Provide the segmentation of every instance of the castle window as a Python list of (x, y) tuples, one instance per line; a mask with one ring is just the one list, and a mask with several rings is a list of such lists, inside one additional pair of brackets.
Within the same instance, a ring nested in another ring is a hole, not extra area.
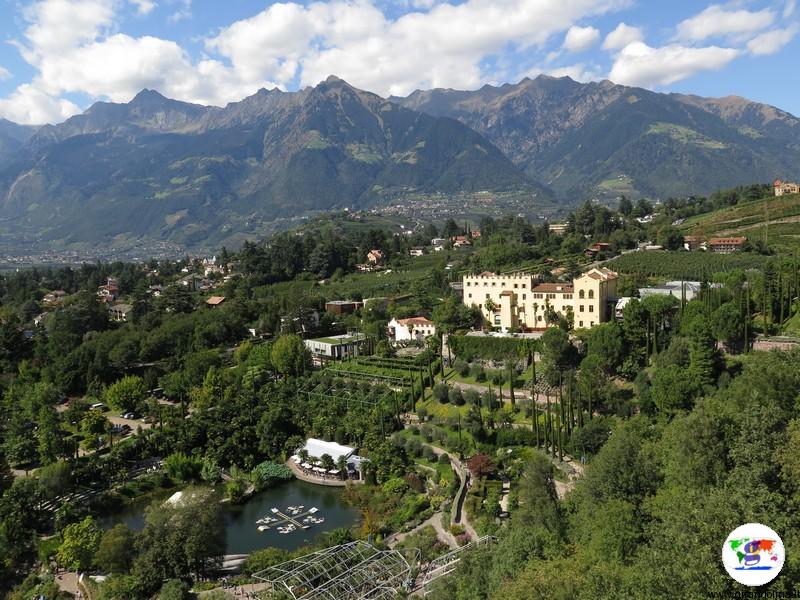
[(579, 297), (580, 299), (584, 299), (584, 290), (580, 290), (579, 293)]
[(580, 305), (579, 308), (579, 312), (584, 312), (584, 305)]
[(594, 290), (589, 290), (588, 295), (589, 299), (593, 299), (594, 297)]
[(594, 305), (589, 305), (589, 312), (592, 313), (594, 308)]

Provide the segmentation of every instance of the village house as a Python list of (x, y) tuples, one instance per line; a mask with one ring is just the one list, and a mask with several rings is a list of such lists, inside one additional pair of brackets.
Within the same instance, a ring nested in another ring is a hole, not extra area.
[(203, 268), (204, 276), (208, 277), (214, 274), (224, 275), (224, 270), (223, 266), (217, 263), (217, 256), (212, 257), (203, 259)]
[(616, 299), (617, 274), (605, 268), (594, 268), (569, 283), (539, 283), (536, 275), (521, 273), (502, 275), (486, 272), (476, 275), (468, 275), (463, 278), (464, 294), (463, 302), (468, 306), (477, 306), (490, 324), (504, 329), (543, 329), (557, 324), (557, 319), (571, 314), (576, 328), (587, 328), (608, 321), (613, 313), (608, 304)]
[(566, 233), (567, 223), (552, 223), (548, 225), (548, 229), (550, 233), (555, 235), (562, 236)]
[(431, 245), (434, 251), (440, 251), (444, 250), (446, 242), (445, 238), (433, 238), (431, 241)]
[(392, 319), (388, 324), (389, 333), (395, 342), (410, 341), (422, 341), (435, 334), (436, 330), (435, 324), (430, 320), (423, 316), (418, 316), (402, 319)]
[(708, 240), (708, 248), (711, 252), (725, 254), (740, 251), (747, 240), (747, 237), (721, 237), (719, 238), (712, 238)]
[(691, 251), (701, 249), (707, 249), (707, 245), (703, 236), (690, 235), (683, 237), (683, 246), (687, 251)]
[(596, 257), (601, 252), (608, 253), (611, 249), (611, 244), (604, 242), (599, 242), (590, 245), (585, 251), (586, 256), (592, 258)]
[(54, 290), (46, 294), (43, 298), (43, 303), (53, 305), (60, 304), (67, 295), (65, 291), (61, 290)]
[(775, 197), (776, 196), (780, 196), (788, 194), (800, 194), (800, 184), (796, 183), (788, 182), (784, 182), (779, 179), (773, 183)]
[(454, 248), (458, 248), (462, 247), (471, 246), (472, 244), (470, 240), (465, 236), (461, 235), (459, 236), (455, 236), (451, 238), (452, 243)]
[(377, 249), (373, 249), (368, 252), (367, 256), (367, 260), (369, 263), (376, 264), (382, 262), (384, 259), (384, 255), (382, 251)]
[(419, 257), (424, 255), (424, 248), (422, 247), (412, 247), (409, 252), (409, 255), (413, 257)]
[(335, 300), (326, 302), (325, 307), (325, 311), (338, 315), (342, 315), (351, 314), (362, 307), (363, 303), (359, 301), (345, 300)]
[(117, 299), (119, 291), (117, 285), (108, 283), (97, 287), (97, 296), (101, 298), (110, 297), (108, 298)]
[(224, 296), (210, 296), (206, 301), (206, 305), (210, 308), (214, 308), (218, 307), (224, 303), (226, 299)]
[(116, 304), (109, 309), (109, 318), (114, 321), (119, 322), (127, 322), (132, 315), (133, 306), (126, 304)]

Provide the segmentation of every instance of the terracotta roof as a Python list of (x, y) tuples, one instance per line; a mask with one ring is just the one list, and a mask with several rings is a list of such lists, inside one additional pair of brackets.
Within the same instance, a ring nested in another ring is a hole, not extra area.
[(215, 306), (219, 305), (225, 301), (225, 297), (223, 296), (213, 296), (209, 298), (208, 298), (206, 302), (206, 304), (211, 306)]
[(542, 283), (532, 288), (531, 292), (559, 293), (557, 292), (566, 293), (572, 293), (574, 289), (573, 284), (567, 283)]
[(398, 319), (396, 323), (403, 325), (420, 325), (425, 326), (434, 325), (434, 323), (430, 320), (425, 317), (419, 316), (402, 319)]
[(712, 238), (708, 241), (709, 245), (728, 244), (742, 244), (748, 239), (745, 237), (726, 237), (722, 238)]

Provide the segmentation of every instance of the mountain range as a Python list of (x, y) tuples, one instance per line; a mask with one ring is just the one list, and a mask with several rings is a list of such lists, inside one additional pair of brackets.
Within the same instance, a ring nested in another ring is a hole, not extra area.
[(433, 115), (453, 117), (485, 136), (509, 157), (518, 167), (553, 190), (562, 199), (597, 197), (613, 198), (620, 194), (658, 198), (708, 193), (721, 188), (784, 177), (800, 177), (800, 119), (778, 109), (738, 97), (714, 98), (658, 93), (605, 81), (583, 84), (564, 78), (541, 77), (522, 80), (518, 85), (486, 86), (473, 92), (439, 89), (415, 92), (405, 98), (391, 98), (395, 103)]
[(265, 90), (222, 108), (179, 102), (145, 89), (127, 104), (99, 102), (61, 124), (30, 128), (0, 120), (0, 237), (6, 240), (18, 237), (55, 247), (139, 244), (166, 240), (188, 248), (235, 244), (262, 231), (271, 223), (316, 211), (418, 201), (427, 194), (452, 195), (483, 191), (520, 193), (533, 208), (556, 201), (570, 204), (590, 197), (612, 200), (621, 194), (656, 197), (707, 193), (721, 187), (800, 175), (800, 120), (778, 109), (735, 97), (716, 99), (660, 93), (603, 82), (582, 84), (569, 79), (544, 77), (473, 91), (435, 89), (387, 99), (355, 88), (335, 77), (297, 92)]

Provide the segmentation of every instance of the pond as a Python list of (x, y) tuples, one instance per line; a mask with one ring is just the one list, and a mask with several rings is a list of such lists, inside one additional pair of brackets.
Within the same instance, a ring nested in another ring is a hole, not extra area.
[[(243, 505), (231, 505), (225, 502), (223, 510), (226, 524), (228, 554), (245, 554), (271, 546), (292, 551), (313, 541), (319, 533), (353, 525), (359, 520), (359, 512), (344, 502), (341, 488), (326, 487), (296, 480), (255, 495)], [(258, 531), (257, 520), (273, 515), (271, 509), (276, 508), (285, 513), (290, 506), (305, 506), (304, 512), (313, 507), (318, 509), (314, 518), (324, 517), (324, 522), (310, 525), (309, 529), (298, 529), (286, 534), (280, 534), (274, 527), (262, 532)], [(144, 510), (155, 498), (149, 497), (146, 502), (133, 502), (123, 510), (101, 519), (101, 525), (107, 529), (121, 522), (137, 531), (144, 527)], [(170, 491), (158, 497), (159, 502), (165, 500), (174, 492)]]

